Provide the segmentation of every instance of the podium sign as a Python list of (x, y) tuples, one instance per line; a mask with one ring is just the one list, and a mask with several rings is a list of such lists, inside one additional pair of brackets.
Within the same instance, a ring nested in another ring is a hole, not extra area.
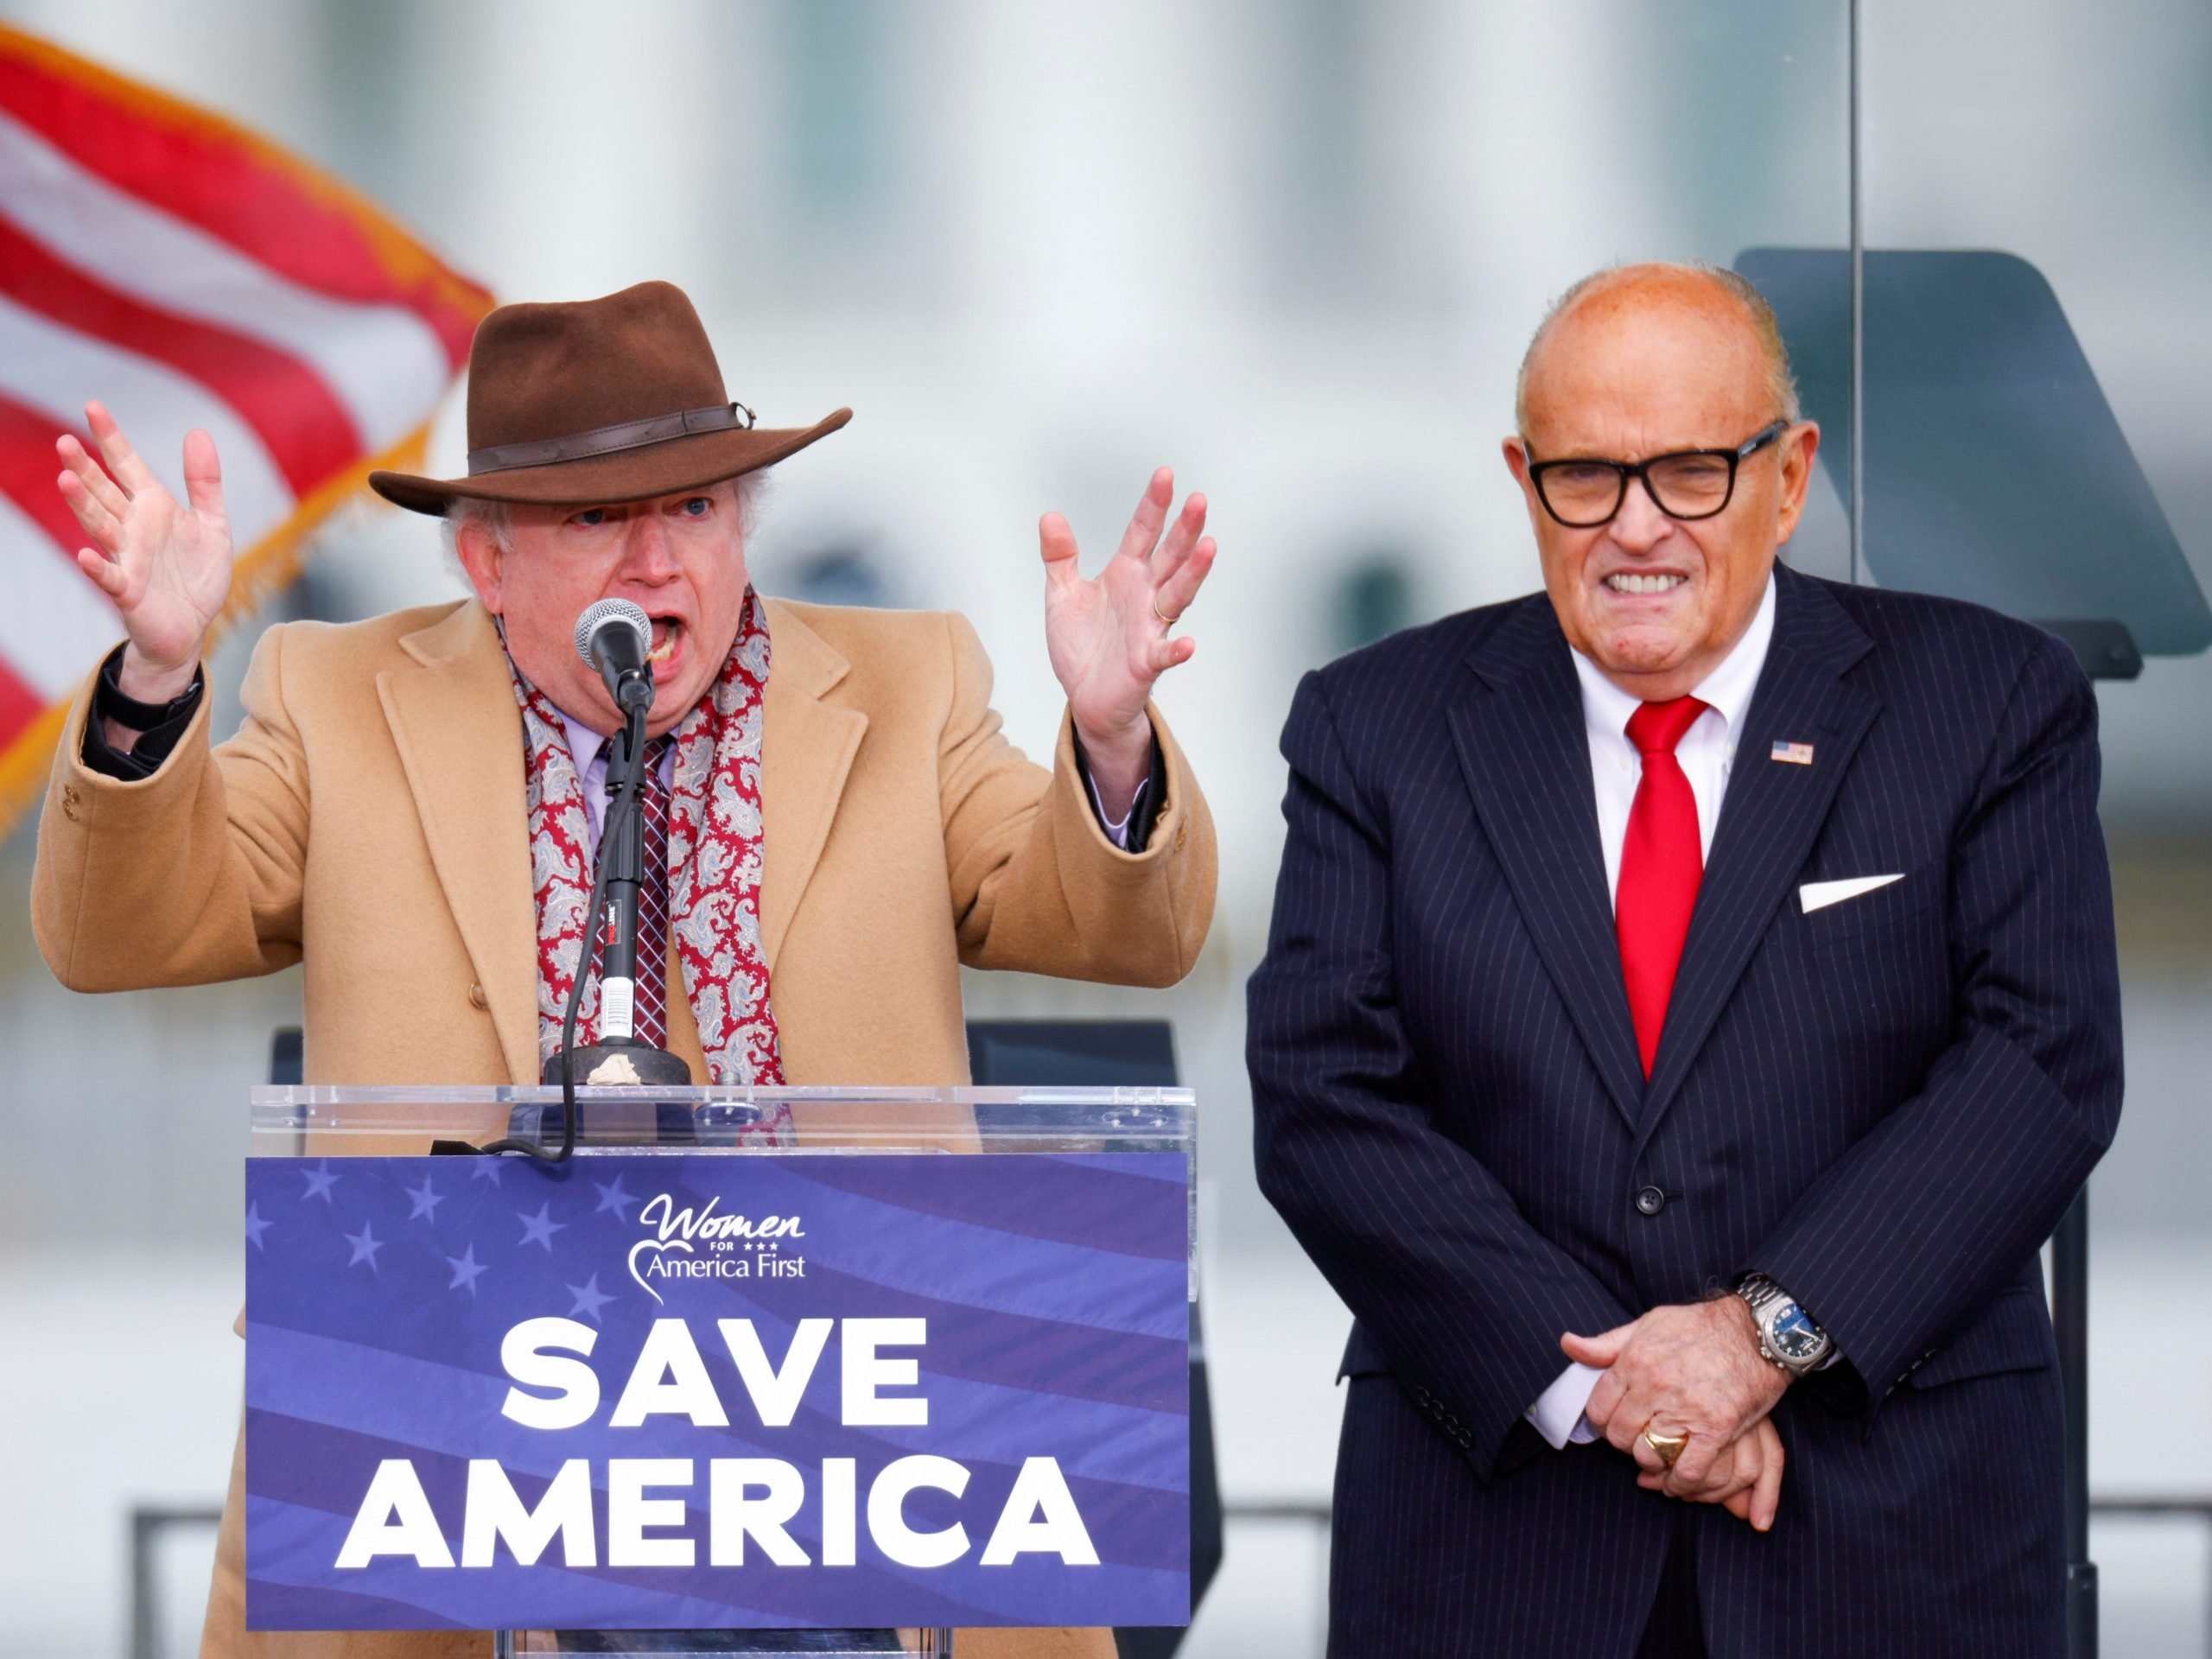
[(804, 1148), (761, 1154), (596, 1151), (551, 1169), (511, 1159), (393, 1156), (254, 1158), (247, 1168), (247, 1623), (251, 1630), (575, 1627), (609, 1629), (1170, 1624), (1188, 1619), (1188, 1161), (1185, 1151), (1028, 1151), (955, 1156)]

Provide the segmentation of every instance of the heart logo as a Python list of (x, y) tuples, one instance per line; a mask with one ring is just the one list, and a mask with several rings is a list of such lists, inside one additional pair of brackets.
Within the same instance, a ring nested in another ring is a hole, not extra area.
[(652, 1251), (657, 1255), (666, 1250), (679, 1250), (686, 1254), (695, 1254), (691, 1243), (681, 1239), (661, 1241), (648, 1238), (638, 1241), (628, 1254), (627, 1265), (634, 1281), (658, 1302), (664, 1301), (660, 1294), (642, 1278), (638, 1270), (638, 1259), (641, 1252)]

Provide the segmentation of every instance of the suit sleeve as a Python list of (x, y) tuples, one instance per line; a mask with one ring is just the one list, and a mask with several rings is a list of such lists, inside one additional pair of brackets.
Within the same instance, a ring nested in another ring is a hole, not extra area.
[(79, 991), (107, 991), (219, 981), (274, 972), (301, 959), (301, 916), (308, 820), (306, 756), (283, 698), (283, 627), (267, 630), (255, 650), (244, 689), (246, 717), (238, 736), (211, 750), (209, 700), (203, 696), (172, 753), (148, 776), (124, 779), (85, 764), (85, 725), (92, 716), (92, 683), (78, 695), (59, 746), (41, 824), (33, 882), (33, 930), (49, 967), (62, 983)]
[(1006, 739), (990, 701), (992, 671), (980, 640), (964, 617), (947, 615), (953, 687), (939, 747), (939, 782), (947, 865), (961, 961), (970, 967), (1014, 969), (1113, 983), (1166, 987), (1188, 975), (1207, 936), (1215, 895), (1217, 858), (1212, 821), (1187, 765), (1158, 709), (1148, 708), (1160, 756), (1160, 791), (1147, 790), (1148, 833), (1141, 852), (1126, 852), (1106, 838), (1076, 754), (1071, 719), (1064, 713), (1051, 772), (1032, 763)]
[(1436, 1125), (1428, 1084), (1401, 1012), (1392, 944), (1390, 846), (1345, 757), (1319, 675), (1302, 683), (1284, 733), (1287, 832), (1267, 955), (1249, 985), (1248, 1061), (1253, 1086), (1256, 1164), (1262, 1188), (1414, 1395), (1459, 1443), (1481, 1477), (1491, 1476), (1515, 1424), (1565, 1367), (1559, 1336), (1610, 1329), (1631, 1317), (1586, 1269), (1541, 1234), (1481, 1161)]
[(1768, 1273), (1820, 1320), (1878, 1403), (2031, 1261), (2114, 1135), (2122, 1096), (2119, 984), (2109, 874), (2096, 809), (2100, 772), (2094, 695), (2069, 652), (2050, 639), (2031, 654), (2005, 703), (1983, 775), (1954, 839), (1948, 877), (1957, 1033), (1916, 1094), (1890, 1113), (1808, 1188), (1746, 1267)]

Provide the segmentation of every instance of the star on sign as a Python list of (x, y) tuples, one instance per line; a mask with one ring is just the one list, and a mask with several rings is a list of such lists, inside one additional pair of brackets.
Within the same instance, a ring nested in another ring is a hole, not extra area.
[(261, 1234), (272, 1224), (259, 1217), (257, 1204), (250, 1205), (245, 1223), (245, 1228), (250, 1242), (255, 1249), (264, 1249)]
[(471, 1166), (471, 1179), (488, 1179), (494, 1185), (499, 1184), (504, 1168), (503, 1160), (496, 1156), (480, 1156)]
[(619, 1175), (612, 1183), (593, 1183), (600, 1196), (600, 1202), (594, 1214), (605, 1213), (611, 1211), (618, 1216), (618, 1220), (626, 1221), (626, 1207), (639, 1201), (635, 1196), (627, 1192)]
[(523, 1223), (524, 1232), (519, 1243), (523, 1246), (533, 1242), (541, 1243), (550, 1254), (553, 1248), (553, 1234), (564, 1229), (567, 1224), (551, 1220), (550, 1215), (550, 1199), (534, 1217), (518, 1213), (517, 1218)]
[(584, 1286), (566, 1286), (575, 1299), (570, 1317), (580, 1315), (597, 1322), (600, 1317), (599, 1309), (617, 1299), (599, 1290), (597, 1287), (597, 1274), (594, 1273)]
[(307, 1187), (302, 1200), (321, 1197), (327, 1203), (335, 1203), (331, 1195), (331, 1189), (340, 1177), (328, 1170), (327, 1160), (322, 1160), (315, 1169), (300, 1172), (306, 1177)]
[(454, 1272), (448, 1288), (453, 1290), (467, 1287), (474, 1296), (475, 1279), (486, 1270), (486, 1265), (475, 1262), (472, 1242), (466, 1250), (463, 1258), (445, 1258)]
[(354, 1249), (347, 1266), (358, 1265), (365, 1262), (371, 1267), (373, 1274), (376, 1271), (376, 1254), (386, 1242), (374, 1239), (372, 1224), (365, 1221), (361, 1234), (344, 1236)]
[(402, 1187), (410, 1198), (412, 1207), (408, 1219), (429, 1218), (435, 1222), (434, 1211), (443, 1199), (443, 1195), (436, 1193), (432, 1187), (430, 1177), (426, 1173), (422, 1186), (418, 1188)]

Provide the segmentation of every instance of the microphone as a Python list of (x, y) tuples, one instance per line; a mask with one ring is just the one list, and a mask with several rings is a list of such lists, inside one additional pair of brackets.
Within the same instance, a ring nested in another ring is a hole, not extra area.
[(643, 714), (649, 710), (654, 696), (653, 675), (648, 656), (651, 647), (651, 620), (642, 608), (631, 601), (610, 598), (596, 601), (583, 611), (576, 622), (574, 638), (580, 657), (600, 672), (617, 707), (626, 714)]

